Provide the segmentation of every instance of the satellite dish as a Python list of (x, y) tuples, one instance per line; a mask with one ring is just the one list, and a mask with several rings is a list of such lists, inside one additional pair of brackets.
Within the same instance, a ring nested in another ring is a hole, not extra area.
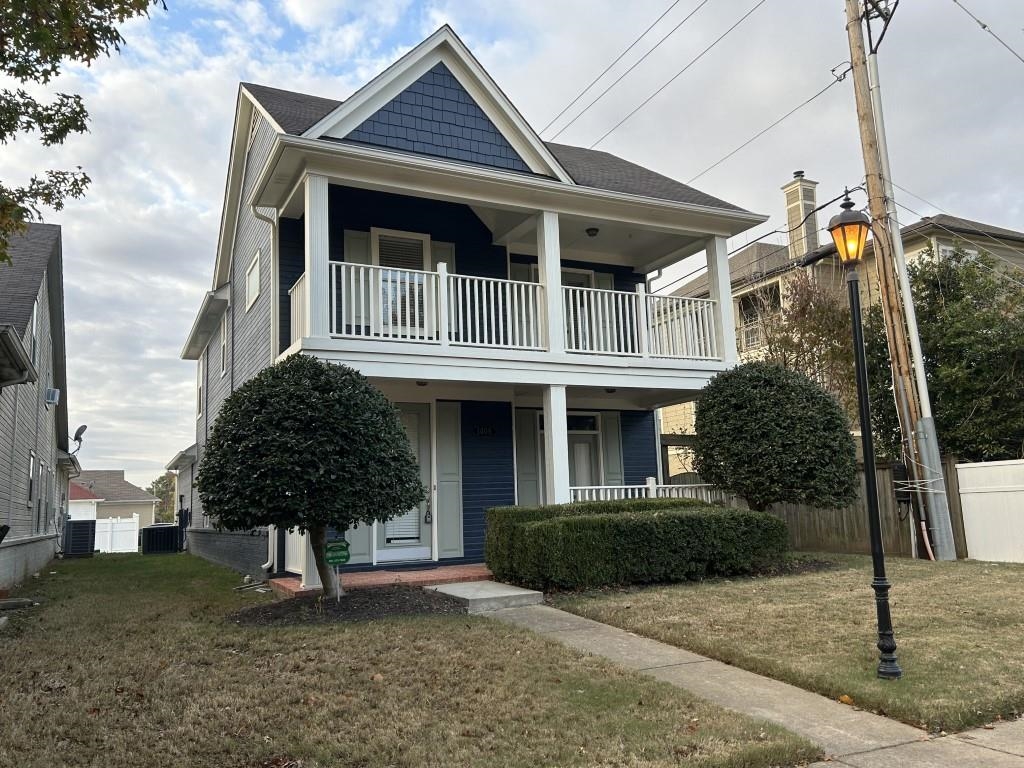
[(73, 438), (76, 443), (80, 443), (85, 432), (86, 433), (87, 425), (82, 424), (76, 431)]

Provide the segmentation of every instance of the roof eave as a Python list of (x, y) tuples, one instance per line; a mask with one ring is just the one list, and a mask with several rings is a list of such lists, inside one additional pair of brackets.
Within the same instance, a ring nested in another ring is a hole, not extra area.
[[(757, 213), (674, 201), (565, 183), (545, 177), (464, 164), (444, 159), (398, 152), (359, 145), (279, 134), (246, 204), (279, 209), (295, 186), (296, 178), (277, 185), (274, 193), (267, 191), (272, 180), (276, 181), (275, 170), (285, 151), (295, 150), (307, 156), (304, 165), (309, 166), (309, 160), (349, 160), (380, 165), (380, 180), (385, 180), (398, 169), (430, 172), (500, 186), (506, 189), (527, 192), (530, 197), (540, 194), (565, 200), (597, 202), (627, 206), (640, 206), (655, 210), (709, 218), (719, 225), (719, 231), (711, 233), (731, 237), (766, 221), (768, 217)], [(537, 209), (541, 200), (531, 206)]]
[(0, 373), (0, 388), (34, 382), (38, 380), (38, 374), (13, 325), (8, 324), (0, 326), (0, 371), (11, 370), (9, 374)]
[(203, 302), (195, 319), (180, 356), (183, 360), (198, 360), (213, 334), (216, 330), (221, 316), (229, 306), (228, 286), (226, 285), (215, 291), (210, 291), (205, 294)]

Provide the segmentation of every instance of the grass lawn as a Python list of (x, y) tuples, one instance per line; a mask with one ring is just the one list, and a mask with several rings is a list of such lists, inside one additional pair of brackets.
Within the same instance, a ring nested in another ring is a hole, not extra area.
[(461, 616), (411, 617), (359, 623), (282, 627), (240, 626), (223, 618), (229, 613), (268, 598), (233, 592), (238, 576), (190, 556), (109, 555), (85, 560), (56, 562), (19, 594), (43, 598), (44, 605), (20, 614), (0, 635), (0, 765), (39, 768), (58, 766), (212, 766), (232, 768), (295, 766), (521, 766), (588, 765), (748, 767), (792, 764), (815, 757), (818, 750), (793, 735), (696, 700), (685, 693), (484, 618)]
[(1024, 566), (973, 562), (934, 563), (894, 558), (888, 559), (893, 618), (903, 679), (895, 682), (876, 679), (876, 627), (870, 557), (828, 555), (838, 569), (769, 578), (725, 580), (624, 591), (556, 596), (559, 607), (833, 697), (850, 696), (855, 704), (931, 730), (955, 731), (1024, 712)]

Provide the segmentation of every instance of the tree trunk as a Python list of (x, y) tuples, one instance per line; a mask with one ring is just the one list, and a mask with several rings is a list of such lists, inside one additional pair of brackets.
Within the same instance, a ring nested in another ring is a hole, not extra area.
[(323, 596), (327, 598), (335, 598), (344, 593), (339, 580), (335, 575), (334, 568), (326, 563), (326, 550), (327, 530), (325, 526), (316, 526), (308, 529), (308, 534), (313, 551), (317, 571), (323, 586)]

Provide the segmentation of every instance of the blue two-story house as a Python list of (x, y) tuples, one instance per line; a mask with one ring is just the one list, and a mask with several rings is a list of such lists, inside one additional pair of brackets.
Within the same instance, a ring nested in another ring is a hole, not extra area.
[[(348, 532), (355, 568), (398, 563), (481, 561), (486, 507), (635, 494), (661, 476), (655, 408), (687, 400), (737, 358), (725, 239), (764, 221), (762, 217), (605, 152), (543, 142), (450, 28), (446, 25), (344, 101), (244, 83), (240, 85), (214, 276), (182, 353), (198, 363), (196, 445), (174, 458), (183, 508), (191, 509), (193, 550), (228, 562), (254, 546), (270, 568), (294, 572), (315, 585), (307, 544), (296, 534), (236, 539), (210, 529), (190, 481), (223, 397), (249, 377), (287, 355), (305, 354), (359, 369), (398, 406), (430, 494), (421, 506), (386, 524)], [(651, 274), (699, 253), (706, 254), (711, 290), (705, 299), (650, 294), (646, 282)]]

